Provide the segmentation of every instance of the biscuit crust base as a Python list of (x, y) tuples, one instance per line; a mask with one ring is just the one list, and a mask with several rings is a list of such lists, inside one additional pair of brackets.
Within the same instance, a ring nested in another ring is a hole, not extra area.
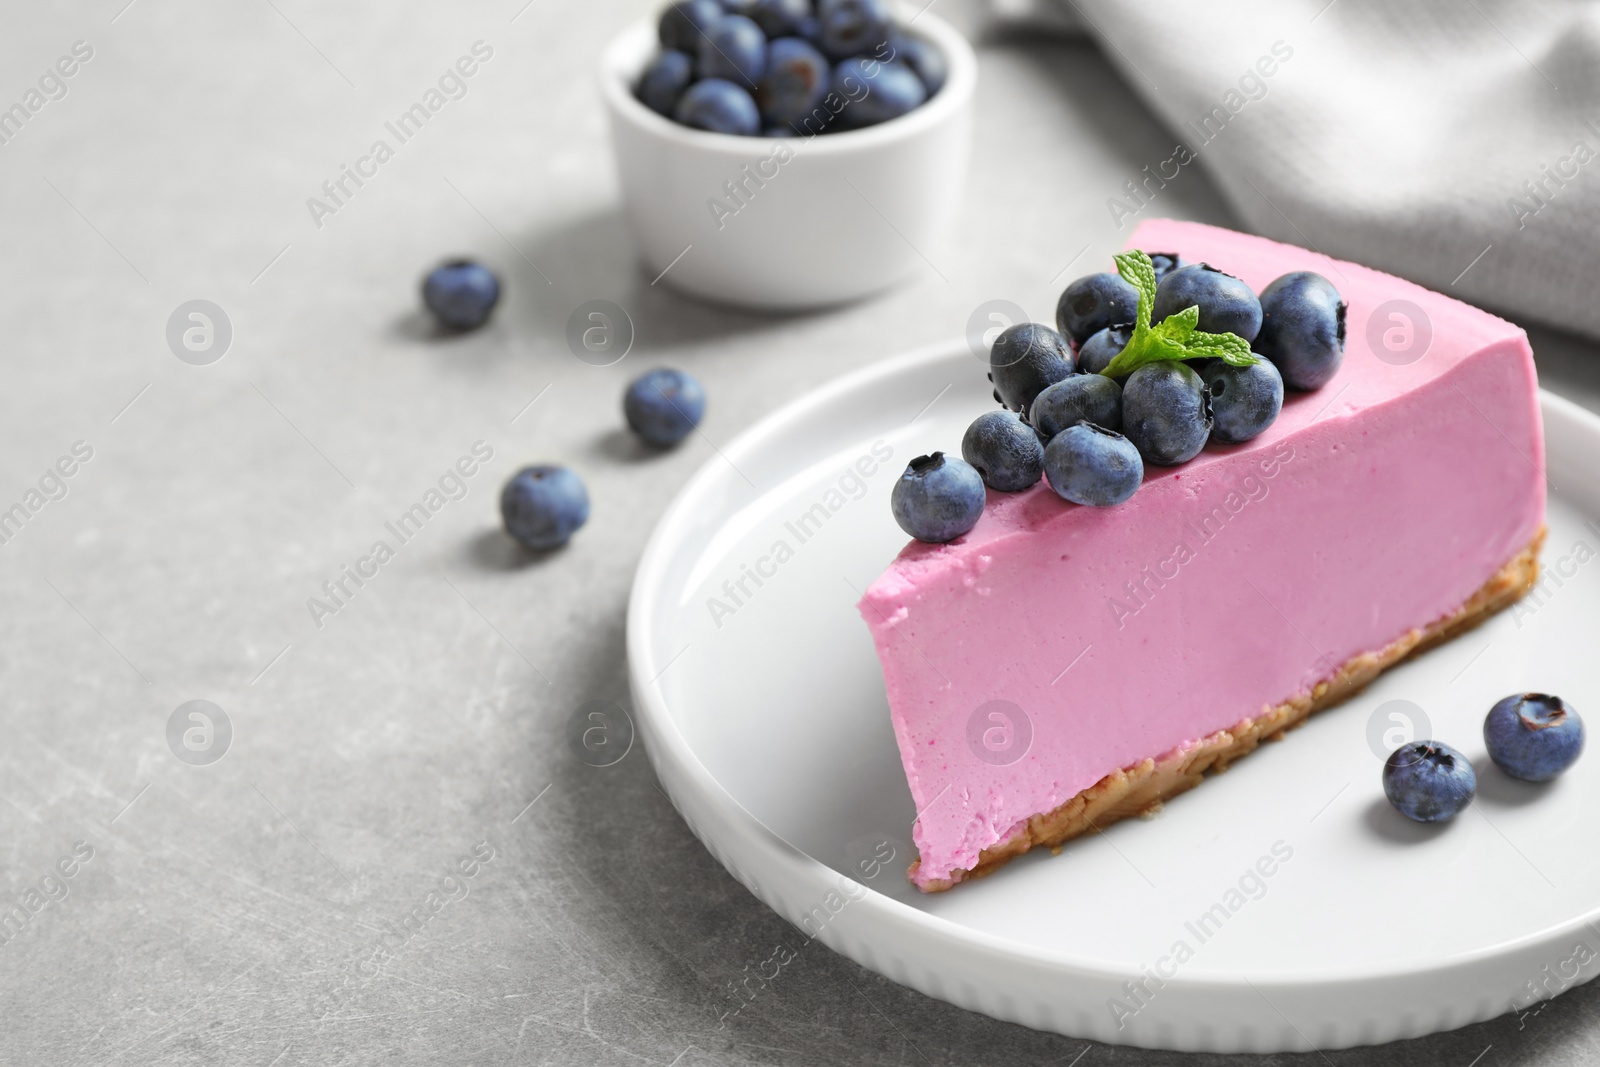
[[(1533, 587), (1539, 576), (1538, 554), (1547, 532), (1542, 526), (1530, 544), (1500, 569), (1460, 609), (1420, 630), (1413, 629), (1380, 651), (1357, 654), (1310, 691), (1166, 755), (1115, 771), (1051, 811), (1031, 816), (1014, 838), (982, 852), (975, 866), (919, 887), (925, 892), (942, 892), (963, 881), (989, 874), (1012, 859), (1040, 845), (1054, 849), (1086, 832), (1100, 832), (1114, 822), (1135, 815), (1150, 816), (1158, 812), (1163, 801), (1199, 786), (1208, 772), (1220, 772), (1255, 749), (1264, 740), (1276, 741), (1315, 712), (1328, 708), (1360, 691), (1386, 669), (1408, 657), (1456, 637), (1515, 602)], [(907, 870), (914, 882), (920, 859)]]

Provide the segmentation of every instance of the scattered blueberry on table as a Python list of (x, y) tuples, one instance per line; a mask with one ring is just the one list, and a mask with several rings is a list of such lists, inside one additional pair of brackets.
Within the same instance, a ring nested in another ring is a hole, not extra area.
[(1476, 793), (1477, 777), (1471, 763), (1457, 750), (1437, 741), (1427, 740), (1404, 744), (1389, 755), (1384, 765), (1382, 783), (1386, 797), (1401, 814), (1417, 822), (1433, 823), (1449, 821), (1471, 802)]
[(1275, 280), (1261, 294), (1262, 323), (1254, 348), (1279, 368), (1287, 387), (1303, 391), (1315, 390), (1328, 382), (1341, 366), (1344, 351), (1347, 307), (1333, 285), (1325, 278), (1313, 272), (1303, 271), (1287, 274)]
[(1011, 411), (991, 411), (979, 416), (965, 432), (962, 443), (963, 459), (978, 472), (988, 487), (1003, 492), (1017, 492), (1028, 488), (1038, 482), (1043, 473), (1044, 449), (1038, 433)]
[(1081, 421), (1053, 436), (1045, 450), (1045, 473), (1051, 487), (1059, 496), (1073, 503), (1099, 507), (1115, 506), (1131, 498), (1142, 481), (1144, 469), (1139, 450), (1124, 436), (1086, 421)]
[(891, 506), (895, 519), (904, 531), (915, 539), (930, 543), (946, 543), (969, 532), (981, 517), (985, 501), (985, 485), (979, 473), (965, 461), (945, 456), (941, 451), (912, 459), (891, 492)]
[(588, 495), (582, 480), (568, 468), (554, 465), (533, 465), (520, 470), (505, 485), (500, 496), (500, 507), (505, 531), (516, 541), (530, 550), (541, 551), (561, 547), (588, 520), (590, 508)]
[(488, 320), (500, 297), (500, 284), (495, 274), (474, 260), (460, 259), (444, 263), (429, 273), (423, 282), (422, 293), (424, 304), (440, 324), (450, 329), (463, 330), (476, 329)]
[(623, 404), (624, 415), (631, 430), (646, 442), (659, 448), (671, 447), (681, 441), (699, 425), (706, 407), (706, 393), (697, 379), (683, 371), (669, 368), (659, 368), (645, 372), (630, 383), (624, 393)]
[(634, 89), (645, 106), (684, 125), (713, 132), (749, 136), (789, 136), (833, 133), (880, 124), (912, 111), (941, 90), (948, 76), (948, 59), (932, 42), (895, 27), (887, 0), (693, 0), (668, 5), (659, 20), (658, 35), (662, 51), (651, 59)]
[(1496, 703), (1486, 717), (1483, 733), (1490, 757), (1501, 770), (1512, 777), (1531, 782), (1547, 782), (1560, 775), (1577, 760), (1584, 746), (1585, 731), (1581, 716), (1559, 697), (1536, 693), (1525, 693), (1507, 697)]

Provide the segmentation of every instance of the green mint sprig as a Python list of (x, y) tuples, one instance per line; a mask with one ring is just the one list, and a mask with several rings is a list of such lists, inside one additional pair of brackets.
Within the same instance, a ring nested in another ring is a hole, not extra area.
[(1198, 330), (1199, 307), (1192, 306), (1168, 317), (1153, 327), (1150, 323), (1154, 298), (1157, 286), (1153, 262), (1145, 252), (1137, 249), (1114, 256), (1119, 275), (1138, 290), (1138, 299), (1135, 328), (1130, 341), (1101, 373), (1109, 377), (1120, 378), (1147, 364), (1160, 361), (1218, 358), (1233, 366), (1249, 366), (1259, 361), (1246, 340), (1233, 333), (1212, 334)]

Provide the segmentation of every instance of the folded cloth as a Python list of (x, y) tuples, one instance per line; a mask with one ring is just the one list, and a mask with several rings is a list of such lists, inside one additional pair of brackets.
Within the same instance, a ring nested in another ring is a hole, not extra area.
[(1028, 17), (1052, 10), (1097, 39), (1110, 60), (1174, 134), (1174, 155), (1153, 161), (1106, 204), (1109, 216), (1125, 230), (1139, 217), (1160, 213), (1161, 186), (1188, 166), (1203, 166), (1248, 227), (1267, 236), (1373, 266), (1521, 320), (1535, 319), (1600, 338), (1600, 232), (1600, 5), (1554, 0), (1237, 0), (1214, 5), (1176, 5), (1160, 0), (993, 0), (1001, 17)]

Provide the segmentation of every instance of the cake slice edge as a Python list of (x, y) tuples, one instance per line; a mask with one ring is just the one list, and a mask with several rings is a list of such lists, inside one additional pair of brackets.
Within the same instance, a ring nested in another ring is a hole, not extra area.
[(1504, 565), (1459, 608), (1420, 630), (1413, 628), (1382, 649), (1357, 654), (1306, 692), (1265, 709), (1262, 713), (1166, 753), (1114, 771), (1050, 811), (1033, 814), (1002, 841), (982, 851), (973, 868), (954, 870), (949, 878), (919, 880), (920, 857), (907, 869), (908, 878), (924, 893), (942, 892), (961, 882), (989, 874), (1036, 847), (1057, 848), (1085, 833), (1098, 832), (1130, 816), (1154, 813), (1165, 800), (1181, 795), (1255, 750), (1262, 740), (1277, 740), (1317, 712), (1328, 709), (1359, 693), (1385, 670), (1473, 628), (1517, 601), (1536, 585), (1540, 570), (1538, 556), (1548, 529), (1541, 525), (1531, 542)]

